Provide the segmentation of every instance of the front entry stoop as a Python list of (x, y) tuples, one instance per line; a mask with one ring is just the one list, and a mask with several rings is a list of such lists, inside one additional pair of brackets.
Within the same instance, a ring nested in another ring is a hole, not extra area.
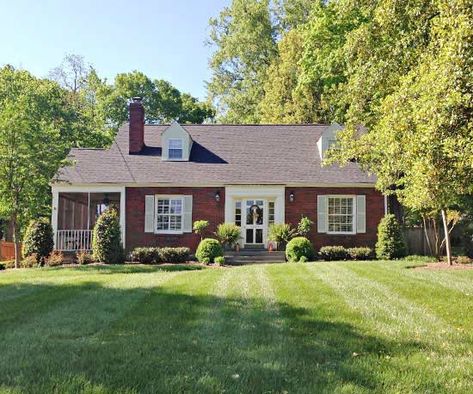
[(238, 251), (225, 251), (225, 257), (226, 263), (236, 265), (242, 265), (256, 263), (285, 263), (285, 251), (270, 251), (263, 249), (249, 248), (245, 248)]

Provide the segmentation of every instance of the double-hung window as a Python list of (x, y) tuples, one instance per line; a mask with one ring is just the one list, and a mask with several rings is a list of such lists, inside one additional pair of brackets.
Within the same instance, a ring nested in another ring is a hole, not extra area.
[(182, 197), (172, 197), (166, 198), (162, 197), (158, 197), (156, 205), (156, 228), (157, 232), (182, 232), (183, 228), (183, 201)]
[(327, 200), (327, 205), (328, 233), (355, 233), (355, 197), (351, 196), (329, 196)]
[(183, 140), (181, 139), (169, 139), (168, 142), (168, 159), (171, 160), (181, 160), (183, 157)]

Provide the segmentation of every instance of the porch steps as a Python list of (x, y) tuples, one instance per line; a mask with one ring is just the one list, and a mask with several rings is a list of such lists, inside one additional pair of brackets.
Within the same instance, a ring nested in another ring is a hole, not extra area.
[(242, 265), (254, 263), (281, 263), (285, 262), (285, 251), (274, 251), (270, 252), (264, 249), (244, 248), (238, 252), (234, 251), (225, 251), (225, 257), (226, 263), (233, 265)]

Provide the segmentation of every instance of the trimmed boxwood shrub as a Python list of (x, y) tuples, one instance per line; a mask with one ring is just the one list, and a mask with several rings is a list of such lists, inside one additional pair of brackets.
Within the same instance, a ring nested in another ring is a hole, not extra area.
[(124, 252), (121, 240), (121, 233), (118, 212), (113, 208), (109, 208), (100, 215), (94, 227), (92, 245), (94, 261), (112, 264), (120, 264), (124, 262)]
[(357, 260), (369, 260), (373, 258), (373, 251), (371, 248), (367, 247), (352, 247), (354, 248), (349, 248), (347, 249), (347, 253), (350, 259)]
[(314, 249), (312, 244), (307, 238), (303, 237), (296, 237), (289, 241), (286, 247), (286, 257), (289, 262), (295, 262), (313, 260), (315, 255)]
[(320, 249), (319, 253), (319, 257), (324, 260), (328, 261), (345, 260), (349, 257), (348, 252), (346, 248), (342, 246), (325, 246)]
[(407, 251), (400, 225), (393, 214), (388, 214), (382, 218), (378, 226), (378, 237), (376, 245), (376, 257), (379, 259), (387, 259), (387, 260), (405, 257)]
[(189, 261), (190, 249), (185, 247), (165, 247), (163, 248), (159, 248), (159, 258), (160, 262), (165, 263), (184, 263)]
[(161, 262), (160, 257), (159, 248), (155, 247), (137, 247), (130, 253), (130, 257), (133, 262), (138, 262), (144, 264), (157, 264)]
[(207, 264), (213, 261), (216, 257), (225, 255), (222, 246), (218, 240), (210, 238), (204, 238), (199, 244), (196, 253), (196, 257), (198, 261), (204, 263), (208, 260)]
[(54, 244), (52, 227), (47, 219), (39, 219), (41, 220), (31, 221), (26, 230), (23, 245), (23, 255), (25, 258), (34, 255), (36, 259), (36, 264), (42, 266), (45, 264), (46, 258), (50, 255), (53, 250)]
[(225, 263), (225, 257), (223, 256), (218, 256), (214, 259), (214, 263), (218, 265), (224, 265)]

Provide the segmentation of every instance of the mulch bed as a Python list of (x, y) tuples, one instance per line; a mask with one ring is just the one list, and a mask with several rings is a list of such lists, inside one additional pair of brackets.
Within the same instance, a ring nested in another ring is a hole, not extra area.
[(473, 264), (459, 264), (455, 263), (452, 265), (448, 265), (447, 263), (443, 262), (436, 262), (432, 263), (428, 263), (424, 265), (416, 267), (415, 268), (415, 269), (426, 270), (464, 270), (473, 269)]

